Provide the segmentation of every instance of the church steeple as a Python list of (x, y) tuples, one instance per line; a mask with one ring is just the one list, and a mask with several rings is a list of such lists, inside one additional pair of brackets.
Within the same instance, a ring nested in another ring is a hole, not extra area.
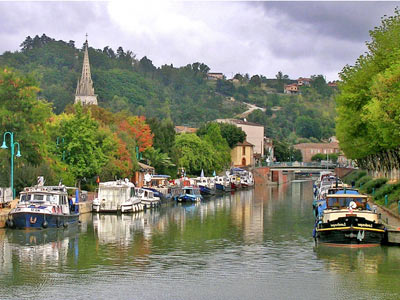
[(84, 52), (84, 56), (83, 63), (82, 72), (80, 80), (78, 80), (75, 97), (75, 104), (81, 102), (82, 104), (97, 105), (97, 96), (94, 92), (93, 83), (91, 77), (90, 66), (89, 61), (88, 48), (87, 33), (86, 36), (86, 40), (84, 46), (85, 47)]

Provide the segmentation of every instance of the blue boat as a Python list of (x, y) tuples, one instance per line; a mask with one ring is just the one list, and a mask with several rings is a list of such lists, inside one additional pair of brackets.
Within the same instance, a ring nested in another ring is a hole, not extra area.
[(200, 190), (198, 187), (188, 186), (187, 187), (183, 187), (183, 194), (180, 195), (177, 199), (178, 202), (199, 202), (203, 200), (203, 198), (201, 194), (200, 195)]
[(78, 201), (79, 193), (76, 193), (76, 200), (74, 204), (68, 197), (67, 187), (63, 185), (55, 186), (43, 186), (43, 184), (39, 184), (33, 187), (26, 187), (20, 194), (20, 199), (16, 207), (10, 211), (6, 224), (8, 228), (26, 229), (30, 228), (39, 229), (65, 227), (72, 224), (78, 223), (79, 219)]

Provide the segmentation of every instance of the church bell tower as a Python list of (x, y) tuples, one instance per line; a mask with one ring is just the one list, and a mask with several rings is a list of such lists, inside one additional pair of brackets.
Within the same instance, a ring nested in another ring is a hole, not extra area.
[(78, 80), (75, 97), (75, 104), (79, 102), (83, 105), (96, 105), (98, 104), (97, 100), (97, 96), (94, 92), (93, 83), (91, 77), (90, 66), (89, 61), (88, 48), (87, 33), (86, 38), (85, 46), (83, 63), (82, 72), (80, 80)]

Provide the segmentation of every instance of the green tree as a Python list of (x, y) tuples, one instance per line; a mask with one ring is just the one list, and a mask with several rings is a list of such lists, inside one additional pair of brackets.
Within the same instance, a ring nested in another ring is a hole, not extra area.
[(65, 141), (64, 148), (67, 154), (66, 158), (66, 162), (74, 175), (77, 179), (79, 188), (83, 178), (90, 178), (99, 173), (101, 167), (107, 162), (107, 158), (102, 148), (101, 142), (97, 139), (99, 126), (97, 122), (90, 117), (90, 112), (84, 113), (80, 104), (75, 106), (76, 110), (76, 114), (71, 119), (63, 120), (60, 125), (61, 134)]
[(396, 149), (400, 145), (399, 123), (398, 119), (399, 113), (398, 105), (400, 88), (399, 83), (400, 66), (398, 62), (400, 58), (400, 15), (397, 8), (393, 16), (383, 18), (381, 25), (370, 31), (371, 41), (367, 42), (368, 52), (357, 59), (354, 66), (345, 66), (340, 74), (342, 82), (339, 84), (340, 94), (336, 97), (337, 107), (336, 134), (340, 142), (341, 148), (346, 156), (353, 159), (358, 159), (360, 166), (378, 170), (389, 170), (399, 161), (395, 158), (398, 154)]
[(201, 137), (207, 134), (209, 128), (215, 124), (218, 124), (220, 131), (221, 136), (227, 141), (229, 147), (232, 148), (238, 143), (241, 143), (245, 141), (246, 137), (246, 133), (240, 128), (232, 124), (226, 123), (222, 123), (210, 122), (205, 124), (204, 124), (197, 130), (196, 134)]
[(214, 169), (213, 146), (207, 142), (202, 140), (195, 134), (181, 134), (176, 137), (176, 147), (178, 154), (179, 159), (178, 162), (178, 167), (184, 167), (187, 174), (199, 175), (202, 169), (207, 173), (211, 173)]

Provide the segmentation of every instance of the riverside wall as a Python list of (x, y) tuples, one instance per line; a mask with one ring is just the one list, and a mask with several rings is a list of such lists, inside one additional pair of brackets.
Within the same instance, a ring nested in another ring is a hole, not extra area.
[(292, 172), (284, 172), (281, 170), (275, 170), (268, 167), (259, 167), (252, 170), (256, 186), (257, 185), (277, 185), (286, 183), (291, 182), (294, 178), (294, 173)]

